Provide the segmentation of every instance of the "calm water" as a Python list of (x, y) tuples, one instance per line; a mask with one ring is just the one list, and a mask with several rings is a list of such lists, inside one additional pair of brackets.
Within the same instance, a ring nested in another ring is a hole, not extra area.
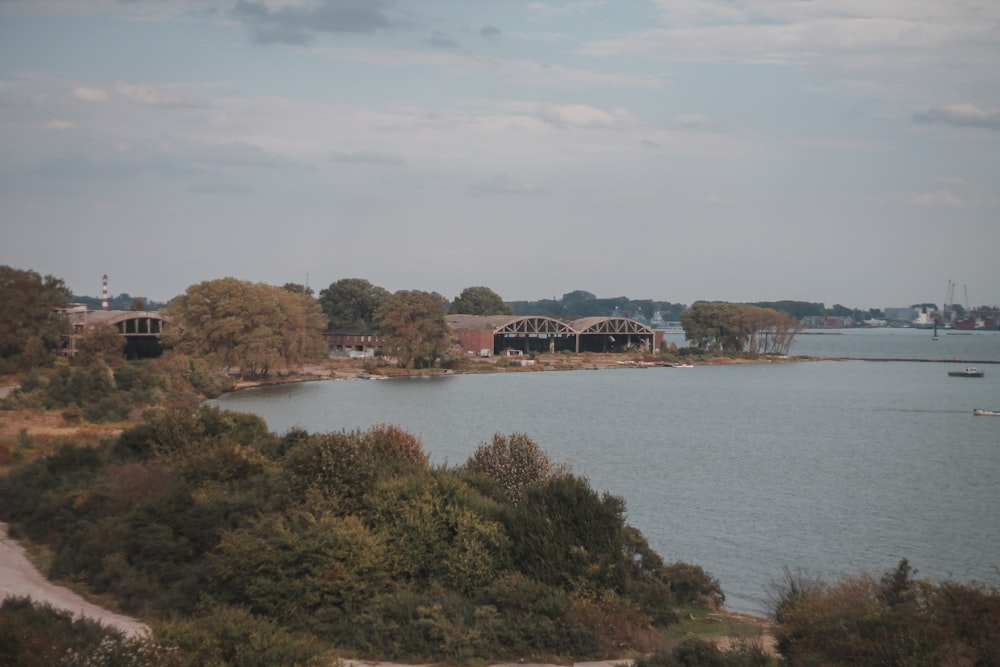
[[(698, 563), (721, 580), (731, 610), (763, 612), (767, 585), (787, 566), (831, 577), (865, 571), (879, 574), (907, 556), (920, 575), (1000, 582), (1000, 418), (972, 417), (972, 407), (1000, 408), (1000, 365), (983, 365), (984, 379), (948, 378), (947, 371), (962, 365), (950, 363), (827, 361), (802, 363), (455, 376), (377, 381), (316, 382), (239, 392), (215, 401), (221, 407), (258, 413), (279, 433), (296, 426), (312, 431), (351, 429), (389, 421), (420, 435), (433, 462), (459, 465), (495, 433), (526, 432), (555, 459), (568, 462), (597, 489), (625, 497), (629, 519), (665, 559)], [(885, 332), (802, 337), (792, 353), (846, 356), (925, 358), (953, 358), (1000, 361), (1000, 333), (945, 337), (932, 345), (929, 332)]]

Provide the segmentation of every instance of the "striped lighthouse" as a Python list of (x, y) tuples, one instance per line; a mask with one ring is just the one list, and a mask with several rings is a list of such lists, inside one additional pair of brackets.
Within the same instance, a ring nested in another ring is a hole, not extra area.
[(105, 274), (103, 275), (102, 292), (102, 310), (107, 311), (109, 310), (108, 280), (108, 276)]

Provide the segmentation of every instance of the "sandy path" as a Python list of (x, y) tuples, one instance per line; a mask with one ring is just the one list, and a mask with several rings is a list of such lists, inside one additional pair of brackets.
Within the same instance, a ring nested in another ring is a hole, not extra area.
[(47, 603), (58, 609), (68, 611), (79, 617), (86, 617), (118, 630), (131, 637), (146, 635), (150, 632), (148, 626), (133, 618), (117, 614), (89, 602), (69, 589), (54, 584), (43, 577), (26, 557), (24, 549), (17, 541), (9, 538), (6, 523), (0, 523), (0, 598), (28, 596), (37, 602)]

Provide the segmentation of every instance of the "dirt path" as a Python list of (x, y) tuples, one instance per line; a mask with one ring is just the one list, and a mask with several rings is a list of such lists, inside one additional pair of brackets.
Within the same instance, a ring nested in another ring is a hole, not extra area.
[(148, 627), (136, 619), (114, 613), (89, 602), (69, 589), (54, 584), (43, 577), (26, 557), (24, 549), (19, 543), (8, 536), (6, 523), (0, 523), (0, 598), (28, 596), (37, 602), (50, 604), (54, 608), (67, 611), (79, 617), (86, 617), (123, 632), (127, 636), (132, 637), (148, 635), (150, 631)]

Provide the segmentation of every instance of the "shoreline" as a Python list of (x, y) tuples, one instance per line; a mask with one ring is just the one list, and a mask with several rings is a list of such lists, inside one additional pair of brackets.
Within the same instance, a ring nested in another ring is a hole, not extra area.
[[(589, 353), (585, 361), (582, 354), (570, 359), (558, 359), (562, 364), (551, 366), (544, 363), (527, 366), (499, 366), (496, 361), (483, 362), (479, 360), (474, 368), (446, 369), (429, 369), (414, 371), (386, 366), (387, 374), (366, 371), (365, 367), (371, 363), (368, 357), (358, 364), (346, 362), (346, 358), (330, 358), (324, 362), (306, 365), (300, 372), (259, 380), (237, 380), (227, 393), (260, 387), (299, 383), (336, 380), (380, 380), (410, 377), (447, 375), (497, 374), (512, 373), (619, 369), (625, 368), (640, 369), (655, 367), (671, 367), (677, 362), (652, 361), (636, 359), (622, 359), (622, 355), (609, 353)], [(827, 361), (855, 361), (885, 363), (932, 363), (978, 365), (993, 365), (1000, 364), (998, 360), (954, 359), (885, 358), (871, 357), (837, 357), (802, 355), (786, 355), (782, 356), (762, 356), (757, 358), (721, 357), (699, 360), (685, 360), (696, 366), (740, 365), (759, 364), (796, 363)]]

